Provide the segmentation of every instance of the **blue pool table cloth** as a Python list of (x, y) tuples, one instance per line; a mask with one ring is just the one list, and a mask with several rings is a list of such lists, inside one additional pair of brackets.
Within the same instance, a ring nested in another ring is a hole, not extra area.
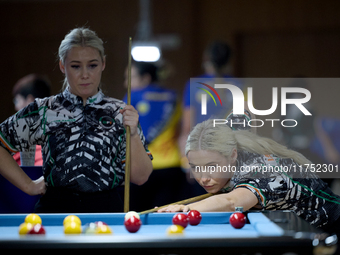
[[(248, 218), (250, 223), (245, 225), (242, 229), (234, 229), (229, 223), (229, 218), (232, 213), (225, 212), (221, 213), (217, 212), (211, 212), (209, 213), (202, 213), (202, 222), (197, 226), (188, 225), (183, 236), (167, 236), (166, 230), (172, 223), (172, 218), (175, 213), (157, 213), (145, 215), (141, 215), (142, 225), (140, 229), (137, 233), (131, 234), (125, 229), (124, 222), (125, 213), (103, 214), (75, 214), (81, 219), (83, 227), (86, 223), (98, 221), (102, 221), (108, 224), (114, 232), (112, 236), (106, 235), (105, 238), (114, 239), (127, 237), (150, 238), (214, 238), (252, 238), (264, 236), (279, 236), (283, 235), (283, 230), (261, 213), (249, 213)], [(19, 225), (24, 222), (26, 214), (4, 214), (0, 216), (0, 240), (19, 240), (37, 238), (46, 240), (74, 238), (88, 238), (85, 234), (69, 236), (63, 233), (63, 220), (68, 214), (40, 214), (42, 220), (42, 224), (45, 228), (46, 232), (46, 236), (19, 236), (18, 231)], [(90, 236), (92, 237), (102, 238), (104, 235)]]

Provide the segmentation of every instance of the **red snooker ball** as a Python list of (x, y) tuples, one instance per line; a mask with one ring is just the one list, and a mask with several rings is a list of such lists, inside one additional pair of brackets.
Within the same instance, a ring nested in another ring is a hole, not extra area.
[(46, 232), (44, 228), (41, 224), (35, 224), (32, 229), (27, 233), (29, 234), (31, 234), (36, 235), (34, 234), (42, 235), (46, 234)]
[(246, 223), (246, 218), (244, 214), (240, 212), (235, 212), (237, 213), (234, 213), (230, 216), (229, 221), (232, 226), (236, 229), (241, 229)]
[(178, 213), (174, 215), (172, 221), (174, 225), (179, 225), (185, 228), (186, 228), (189, 222), (188, 216), (182, 213)]
[(137, 232), (140, 228), (142, 224), (141, 220), (135, 217), (136, 216), (131, 216), (131, 217), (124, 221), (124, 224), (128, 232), (133, 233)]
[(189, 220), (189, 224), (193, 226), (195, 226), (199, 224), (201, 222), (202, 218), (201, 213), (196, 210), (193, 210), (189, 211), (187, 215)]

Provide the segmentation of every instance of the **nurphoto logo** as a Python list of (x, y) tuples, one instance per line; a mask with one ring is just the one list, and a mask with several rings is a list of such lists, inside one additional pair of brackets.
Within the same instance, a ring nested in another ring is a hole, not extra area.
[[(200, 98), (199, 100), (201, 117), (213, 118), (213, 125), (226, 124), (230, 122), (231, 127), (234, 125), (240, 125), (259, 128), (263, 126), (267, 123), (274, 127), (276, 123), (284, 127), (292, 128), (298, 126), (298, 120), (291, 118), (284, 118), (287, 114), (287, 107), (294, 106), (305, 116), (312, 116), (312, 114), (305, 105), (311, 100), (311, 93), (308, 89), (300, 87), (292, 87), (288, 86), (284, 87), (268, 86), (262, 87), (244, 86), (245, 82), (239, 79), (230, 79), (223, 83), (219, 80), (217, 84), (212, 80), (208, 82), (195, 79), (190, 83), (194, 88), (192, 94), (200, 93)], [(252, 115), (257, 117), (232, 123), (233, 120), (226, 120), (227, 112), (231, 112), (235, 115), (245, 115), (245, 110), (249, 111)], [(271, 102), (271, 106), (266, 109), (259, 109), (254, 101), (254, 94), (263, 94), (264, 90), (268, 94), (262, 99), (267, 102)], [(280, 108), (279, 114), (280, 118), (271, 118), (267, 116), (277, 113), (277, 108)], [(192, 106), (195, 107), (195, 102), (192, 101)], [(197, 99), (197, 94), (192, 97)], [(219, 110), (212, 108), (220, 108)], [(213, 105), (209, 100), (213, 102)]]

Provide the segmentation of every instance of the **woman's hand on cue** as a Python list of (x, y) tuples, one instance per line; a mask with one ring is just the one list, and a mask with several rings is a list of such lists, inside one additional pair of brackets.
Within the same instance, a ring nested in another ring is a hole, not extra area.
[(190, 209), (188, 205), (170, 205), (164, 208), (159, 209), (157, 212), (188, 212)]
[(125, 127), (128, 126), (130, 126), (130, 132), (131, 136), (138, 134), (137, 132), (137, 128), (139, 117), (137, 110), (131, 105), (127, 105), (122, 109), (120, 109), (120, 112), (123, 116), (123, 123)]

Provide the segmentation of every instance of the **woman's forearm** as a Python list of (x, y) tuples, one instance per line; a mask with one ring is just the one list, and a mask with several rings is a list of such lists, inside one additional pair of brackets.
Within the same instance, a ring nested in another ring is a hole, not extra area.
[(18, 188), (24, 192), (31, 195), (30, 186), (32, 183), (32, 181), (26, 174), (18, 165), (9, 153), (2, 147), (0, 147), (0, 174)]
[(131, 182), (135, 184), (140, 185), (144, 184), (148, 179), (152, 171), (152, 163), (149, 157), (146, 152), (141, 140), (138, 134), (131, 136)]
[(175, 212), (180, 211), (187, 212), (190, 210), (196, 210), (200, 212), (205, 212), (234, 211), (235, 209), (235, 205), (234, 201), (230, 198), (228, 194), (218, 194), (220, 195), (215, 195), (200, 201), (193, 203), (185, 205), (181, 205), (177, 204), (167, 206), (162, 208), (157, 211), (160, 212)]
[(223, 211), (233, 211), (235, 210), (235, 206), (234, 201), (224, 194), (219, 194), (221, 195), (216, 195), (194, 203), (188, 205), (191, 211), (192, 210), (196, 210), (202, 212), (207, 212), (212, 211), (216, 212)]
[(176, 204), (165, 207), (158, 210), (158, 212), (174, 212), (181, 211), (186, 212), (190, 210), (196, 210), (202, 212), (216, 211), (214, 212), (222, 211), (234, 211), (236, 207), (243, 207), (243, 210), (248, 210), (256, 205), (257, 205), (258, 201), (257, 197), (249, 190), (245, 188), (238, 188), (230, 192), (222, 194), (218, 194), (197, 202), (186, 205), (180, 205)]
[(190, 210), (194, 209), (200, 211), (234, 211), (236, 207), (242, 207), (246, 211), (258, 204), (258, 200), (256, 196), (249, 190), (245, 188), (238, 188), (228, 193), (219, 194), (189, 205)]

